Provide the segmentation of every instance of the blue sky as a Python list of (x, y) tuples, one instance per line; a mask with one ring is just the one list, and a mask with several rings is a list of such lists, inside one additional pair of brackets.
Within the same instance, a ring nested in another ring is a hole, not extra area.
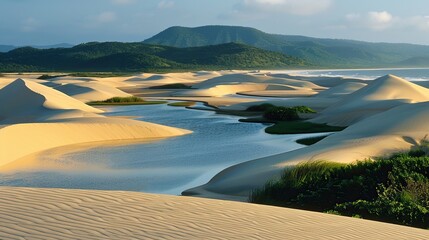
[(272, 33), (331, 38), (351, 39), (378, 42), (403, 42), (425, 44), (429, 45), (429, 1), (425, 0), (309, 0), (0, 0), (1, 19), (0, 24), (0, 44), (26, 45), (31, 44), (78, 43), (92, 41), (141, 41), (171, 26), (234, 25), (254, 27), (266, 32)]

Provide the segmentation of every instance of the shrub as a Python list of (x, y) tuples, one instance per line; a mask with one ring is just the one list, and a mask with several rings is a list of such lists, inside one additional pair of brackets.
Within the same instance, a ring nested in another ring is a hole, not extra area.
[(299, 120), (300, 118), (298, 114), (298, 111), (292, 108), (282, 107), (275, 106), (275, 107), (270, 108), (264, 112), (264, 118), (271, 120), (280, 121), (286, 121)]
[(360, 161), (354, 164), (342, 165), (324, 162), (316, 162), (300, 164), (295, 167), (286, 169), (282, 177), (278, 180), (269, 182), (262, 188), (252, 192), (248, 200), (252, 202), (314, 210), (332, 212), (338, 214), (350, 216), (359, 216), (364, 218), (424, 228), (429, 228), (429, 156), (415, 156), (413, 150), (405, 153), (398, 153), (386, 158), (379, 158), (372, 160)]
[(255, 105), (249, 106), (246, 110), (246, 111), (263, 112), (264, 112), (273, 107), (276, 107), (272, 104), (268, 103), (264, 103), (259, 105)]
[(114, 97), (103, 101), (101, 102), (108, 103), (125, 103), (140, 102), (144, 102), (144, 99), (143, 99), (139, 97), (131, 96), (129, 97)]

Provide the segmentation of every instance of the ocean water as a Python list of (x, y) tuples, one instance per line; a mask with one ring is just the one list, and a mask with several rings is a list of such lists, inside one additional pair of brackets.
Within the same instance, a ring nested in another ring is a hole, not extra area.
[(254, 123), (238, 123), (238, 117), (216, 114), (211, 111), (193, 110), (162, 105), (149, 105), (147, 106), (132, 106), (110, 107), (106, 109), (108, 116), (137, 116), (137, 119), (191, 130), (192, 134), (146, 143), (141, 143), (118, 146), (107, 145), (103, 146), (94, 146), (78, 151), (67, 152), (65, 147), (63, 156), (58, 157), (58, 152), (63, 152), (61, 148), (44, 152), (41, 158), (42, 163), (48, 164), (53, 162), (65, 166), (72, 166), (74, 170), (61, 169), (38, 171), (25, 171), (0, 175), (0, 185), (17, 186), (93, 189), (142, 191), (155, 193), (180, 194), (183, 190), (203, 184), (210, 180), (215, 174), (228, 167), (238, 163), (288, 151), (302, 147), (294, 141), (305, 136), (316, 136), (321, 134), (293, 135), (271, 135), (264, 133), (264, 124)]
[(314, 76), (329, 76), (338, 77), (357, 78), (361, 79), (372, 80), (377, 78), (388, 74), (392, 74), (406, 79), (412, 81), (429, 81), (429, 68), (415, 68), (413, 69), (377, 69), (343, 70), (315, 70), (299, 71), (295, 71), (292, 73), (297, 75)]

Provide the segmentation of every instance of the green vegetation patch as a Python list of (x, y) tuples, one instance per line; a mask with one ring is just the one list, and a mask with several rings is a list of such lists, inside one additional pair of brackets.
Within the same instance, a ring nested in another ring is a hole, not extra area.
[(149, 89), (191, 89), (191, 86), (186, 85), (181, 83), (174, 83), (172, 84), (161, 85), (157, 86), (149, 87)]
[(141, 98), (133, 96), (129, 96), (131, 97), (115, 97), (102, 101), (96, 101), (90, 102), (87, 104), (92, 105), (147, 105), (160, 104), (164, 104), (167, 102), (165, 101), (147, 101)]
[(314, 144), (322, 140), (328, 136), (316, 136), (318, 137), (313, 137), (300, 139), (296, 141), (296, 142), (300, 144), (309, 146)]
[(188, 101), (181, 101), (183, 102), (179, 102), (169, 103), (168, 106), (179, 107), (188, 107), (193, 106), (197, 103), (189, 101)]
[(342, 215), (351, 216), (429, 229), (429, 158), (426, 154), (427, 146), (423, 149), (413, 149), (408, 152), (395, 154), (390, 157), (378, 158), (345, 165), (331, 162), (317, 161), (303, 163), (291, 168), (286, 169), (282, 177), (278, 180), (268, 182), (263, 188), (253, 191), (249, 198), (250, 202), (304, 209), (328, 212)]
[(37, 78), (38, 79), (47, 80), (59, 77), (63, 77), (68, 75), (52, 75), (44, 74)]
[(344, 127), (330, 126), (326, 124), (321, 124), (304, 121), (299, 120), (297, 121), (281, 121), (265, 129), (265, 132), (271, 134), (291, 134), (312, 133), (331, 132), (340, 131), (346, 128)]

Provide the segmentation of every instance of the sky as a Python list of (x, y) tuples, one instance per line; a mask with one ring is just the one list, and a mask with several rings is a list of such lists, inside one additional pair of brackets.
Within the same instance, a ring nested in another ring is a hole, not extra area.
[(270, 33), (328, 38), (361, 40), (373, 42), (392, 42), (413, 43), (429, 45), (429, 0), (269, 0), (0, 0), (0, 44), (21, 45), (46, 45), (60, 43), (68, 43), (75, 44), (93, 41), (114, 41), (135, 42), (144, 40), (171, 26), (180, 26), (193, 27), (207, 25), (228, 25), (252, 27)]

